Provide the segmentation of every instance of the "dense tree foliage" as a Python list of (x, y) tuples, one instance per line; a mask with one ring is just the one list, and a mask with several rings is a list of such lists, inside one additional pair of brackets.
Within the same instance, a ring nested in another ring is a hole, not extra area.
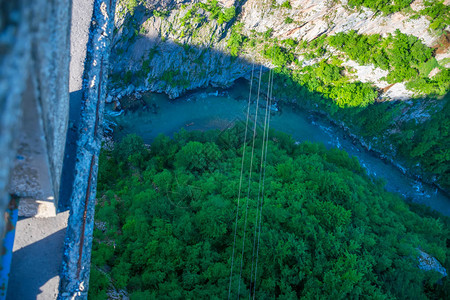
[(227, 41), (227, 45), (229, 49), (232, 56), (237, 56), (243, 43), (246, 39), (246, 37), (241, 34), (242, 28), (243, 28), (243, 24), (239, 22), (236, 22), (231, 29), (230, 37)]
[(327, 105), (332, 109), (355, 107), (363, 108), (374, 102), (379, 93), (374, 89), (370, 83), (354, 82), (349, 82), (348, 78), (341, 75), (342, 68), (329, 63), (325, 59), (319, 63), (294, 70), (290, 70), (287, 68), (275, 68), (275, 80), (277, 96), (282, 99), (289, 99), (302, 105), (306, 102), (316, 104), (321, 103)]
[(389, 0), (349, 0), (348, 2), (349, 6), (355, 6), (360, 7), (362, 6), (370, 8), (373, 10), (377, 11), (381, 11), (386, 14), (390, 14), (391, 13), (396, 12), (409, 6), (412, 2), (412, 0), (393, 0), (395, 1)]
[(430, 79), (427, 75), (413, 80), (407, 83), (406, 87), (414, 91), (420, 92), (421, 94), (432, 95), (443, 95), (450, 90), (450, 69), (444, 69)]
[(336, 105), (342, 108), (347, 107), (365, 107), (373, 102), (376, 98), (378, 94), (370, 84), (358, 82), (348, 82), (348, 79), (341, 75), (342, 68), (332, 64), (330, 64), (325, 61), (321, 61), (320, 63), (310, 66), (308, 66), (298, 71), (294, 72), (293, 80), (308, 88), (309, 91), (320, 92), (322, 96), (333, 100)]
[(386, 70), (391, 70), (386, 79), (389, 83), (407, 81), (419, 75), (419, 66), (432, 58), (432, 49), (427, 47), (415, 36), (404, 34), (397, 30), (394, 35), (390, 35), (386, 38), (382, 38), (379, 34), (367, 35), (361, 35), (354, 31), (349, 31), (347, 34), (342, 32), (328, 38), (330, 44), (340, 50), (344, 51), (352, 59), (362, 64), (372, 64)]
[[(444, 4), (444, 0), (428, 0), (424, 1), (424, 7), (418, 14), (414, 14), (411, 18), (416, 18), (422, 15), (427, 16), (430, 22), (429, 28), (438, 32), (438, 33), (442, 33), (444, 28), (450, 24), (450, 6)], [(347, 4), (351, 7), (366, 7), (376, 11), (380, 11), (386, 14), (390, 14), (408, 8), (413, 1), (411, 0), (393, 0), (395, 1), (387, 0), (349, 0)]]
[[(374, 146), (385, 153), (390, 153), (405, 162), (410, 166), (421, 166), (416, 171), (439, 184), (446, 189), (450, 189), (450, 157), (446, 149), (450, 149), (450, 127), (448, 123), (450, 110), (450, 92), (441, 99), (419, 99), (408, 102), (375, 102), (376, 94), (369, 84), (349, 83), (340, 79), (327, 85), (325, 82), (329, 79), (337, 78), (337, 70), (328, 64), (328, 71), (321, 71), (316, 73), (315, 69), (321, 70), (317, 66), (307, 67), (309, 71), (305, 73), (290, 71), (284, 68), (275, 74), (274, 89), (278, 99), (287, 99), (303, 109), (312, 109), (324, 112), (335, 121), (344, 123), (355, 134), (370, 142)], [(417, 106), (422, 112), (404, 114), (408, 110), (412, 109)], [(424, 122), (413, 115), (426, 116), (430, 119)], [(430, 110), (430, 115), (422, 113)], [(267, 82), (267, 75), (262, 79)], [(336, 99), (335, 94), (342, 97)], [(420, 147), (426, 151), (418, 151)]]
[[(383, 38), (378, 34), (366, 35), (361, 35), (354, 31), (350, 31), (346, 33), (342, 32), (327, 38), (330, 45), (344, 52), (352, 59), (363, 65), (371, 64), (385, 70), (389, 70), (389, 74), (384, 78), (390, 83), (407, 82), (407, 88), (422, 94), (431, 95), (443, 95), (450, 89), (450, 70), (439, 65), (433, 55), (432, 49), (423, 44), (417, 37), (404, 34), (397, 30), (394, 35)], [(430, 79), (429, 74), (433, 69), (437, 69), (438, 73)]]
[(295, 56), (284, 48), (277, 45), (274, 45), (270, 47), (266, 47), (263, 52), (262, 54), (267, 58), (271, 59), (274, 64), (279, 67), (287, 66), (289, 64), (293, 61), (294, 57)]
[[(305, 87), (311, 92), (318, 92), (326, 99), (330, 99), (339, 107), (365, 107), (374, 102), (379, 94), (371, 83), (354, 82), (348, 75), (352, 70), (347, 67), (343, 67), (341, 60), (328, 54), (327, 47), (331, 46), (343, 52), (351, 59), (362, 65), (372, 64), (376, 67), (389, 71), (385, 79), (388, 83), (406, 82), (407, 88), (418, 93), (433, 96), (443, 96), (450, 87), (450, 71), (439, 64), (433, 56), (433, 50), (422, 43), (417, 37), (404, 34), (398, 31), (383, 38), (380, 34), (364, 35), (359, 34), (355, 31), (341, 32), (329, 37), (322, 36), (310, 42), (303, 41), (299, 44), (291, 39), (282, 40), (270, 39), (271, 45), (264, 44), (268, 38), (265, 33), (263, 39), (259, 41), (264, 43), (262, 54), (265, 58), (270, 59), (274, 65), (278, 67), (278, 72), (289, 78), (286, 85), (297, 84)], [(303, 51), (302, 57), (306, 60), (315, 59), (315, 64), (305, 63), (295, 60), (298, 51)], [(235, 45), (241, 45), (244, 40), (241, 36), (236, 36), (240, 39), (232, 38), (228, 41), (240, 41)], [(245, 40), (249, 45), (253, 40), (250, 38)], [(431, 71), (435, 72), (435, 76), (430, 76)]]
[(443, 30), (446, 26), (450, 25), (450, 8), (449, 4), (445, 5), (443, 0), (432, 0), (424, 2), (425, 8), (419, 13), (428, 17), (430, 21), (430, 28), (434, 30)]
[(234, 5), (228, 8), (223, 8), (219, 5), (217, 0), (208, 0), (208, 2), (206, 3), (201, 3), (196, 4), (198, 7), (210, 12), (210, 16), (212, 19), (216, 19), (219, 24), (223, 24), (222, 23), (231, 21), (235, 16), (236, 13)]
[[(386, 299), (416, 299), (448, 297), (449, 281), (444, 279), (438, 284), (439, 275), (434, 271), (424, 272), (417, 268), (417, 248), (434, 256), (449, 268), (449, 254), (446, 244), (448, 236), (447, 218), (433, 217), (423, 211), (417, 214), (399, 197), (384, 190), (383, 183), (366, 175), (356, 159), (339, 150), (328, 150), (322, 145), (306, 143), (297, 145), (292, 138), (284, 134), (271, 132), (268, 147), (262, 228), (255, 296), (259, 299), (283, 298), (332, 299), (363, 298)], [(159, 135), (148, 151), (138, 136), (129, 136), (116, 146), (115, 151), (103, 151), (101, 155), (93, 249), (90, 294), (91, 299), (104, 299), (109, 285), (127, 289), (133, 299), (222, 299), (227, 297), (233, 244), (234, 223), (237, 204), (243, 142), (243, 128), (239, 124), (224, 132), (212, 131), (204, 133), (182, 131), (172, 139)], [(248, 227), (246, 233), (240, 296), (247, 297), (252, 286), (252, 255), (258, 182), (252, 179), (249, 193)], [(240, 215), (238, 222), (236, 253), (241, 253), (244, 230), (246, 192), (240, 202)], [(240, 255), (235, 256), (235, 270), (232, 280), (232, 297), (238, 297)], [(262, 132), (258, 132), (255, 153), (260, 153)], [(254, 163), (253, 178), (259, 178), (259, 163)], [(251, 147), (246, 148), (246, 157), (250, 157)], [(246, 158), (244, 170), (251, 163)], [(247, 191), (246, 179), (242, 190)]]
[[(301, 107), (309, 109), (318, 109), (327, 114), (337, 122), (344, 122), (354, 133), (367, 139), (381, 151), (392, 153), (407, 162), (410, 167), (418, 165), (430, 181), (434, 180), (446, 188), (450, 188), (450, 177), (449, 173), (450, 159), (445, 150), (450, 140), (446, 112), (449, 108), (450, 70), (444, 67), (444, 63), (436, 60), (432, 49), (424, 45), (417, 37), (397, 32), (384, 38), (377, 34), (362, 35), (353, 30), (327, 37), (323, 36), (309, 42), (304, 41), (298, 44), (271, 39), (282, 50), (262, 53), (276, 65), (275, 88), (277, 98), (293, 102)], [(402, 112), (410, 109), (410, 104), (404, 102), (378, 103), (378, 92), (370, 83), (352, 82), (346, 74), (351, 73), (351, 69), (344, 67), (341, 60), (329, 55), (327, 51), (329, 45), (343, 52), (350, 58), (363, 65), (371, 64), (389, 72), (385, 79), (390, 83), (405, 82), (407, 88), (429, 98), (424, 100), (412, 100), (416, 102), (424, 102), (424, 106), (436, 106), (435, 111), (430, 115), (431, 120), (419, 125), (418, 120), (411, 116), (406, 122)], [(284, 58), (295, 56), (297, 50), (304, 51), (302, 55), (305, 60), (316, 59), (313, 65), (295, 60), (296, 66), (292, 67), (292, 61)], [(431, 99), (443, 97), (444, 99), (437, 101)], [(439, 134), (427, 135), (434, 132)], [(418, 151), (419, 148), (427, 151)]]
[(439, 113), (434, 112), (434, 116), (418, 126), (416, 120), (411, 120), (401, 125), (401, 133), (394, 136), (397, 140), (403, 155), (408, 156), (417, 161), (421, 164), (425, 171), (436, 174), (441, 177), (440, 182), (445, 188), (450, 188), (450, 102), (447, 95), (446, 104)]
[[(371, 83), (346, 84), (351, 82), (356, 83), (351, 79), (352, 67), (343, 67), (341, 58), (349, 58), (363, 65), (371, 64), (389, 72), (386, 77), (381, 78), (392, 84), (401, 82), (405, 82), (408, 89), (420, 95), (435, 96), (442, 96), (450, 89), (450, 71), (445, 66), (445, 61), (437, 62), (433, 49), (425, 45), (415, 36), (402, 33), (398, 30), (384, 38), (378, 34), (366, 35), (360, 34), (355, 31), (341, 32), (331, 36), (322, 35), (311, 41), (303, 41), (299, 43), (292, 39), (279, 40), (271, 37), (272, 29), (270, 28), (264, 33), (253, 33), (245, 38), (240, 35), (230, 35), (229, 43), (235, 47), (229, 47), (233, 54), (243, 47), (254, 48), (260, 43), (262, 49), (261, 54), (279, 68), (284, 68), (283, 73), (294, 78), (298, 74), (308, 73), (316, 75), (316, 81), (321, 81), (324, 76), (319, 76), (310, 70), (324, 67), (317, 65), (326, 62), (329, 66), (329, 70), (339, 67), (342, 75), (337, 82), (329, 81), (319, 83), (326, 87), (322, 90), (314, 89), (315, 83), (307, 87), (312, 91), (321, 93), (326, 90), (326, 98), (331, 98), (341, 107), (347, 107), (366, 106), (376, 99), (375, 89)], [(348, 90), (363, 91), (355, 93), (352, 98), (348, 97)], [(344, 56), (339, 53), (329, 51), (331, 47), (341, 51)]]

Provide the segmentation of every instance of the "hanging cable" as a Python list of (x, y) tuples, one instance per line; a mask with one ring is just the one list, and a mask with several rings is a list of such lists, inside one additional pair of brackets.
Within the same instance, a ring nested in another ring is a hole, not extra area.
[[(262, 222), (262, 216), (264, 200), (264, 192), (266, 172), (266, 168), (265, 167), (267, 159), (268, 145), (269, 138), (270, 122), (270, 112), (269, 114), (267, 124), (267, 131), (265, 148), (264, 167), (263, 176), (262, 191), (262, 195), (261, 199), (259, 224), (258, 237), (256, 257), (255, 274), (254, 278), (253, 291), (253, 299), (255, 299), (256, 291), (256, 287), (257, 273), (259, 253)], [(269, 99), (269, 107), (270, 107), (272, 103), (273, 89), (273, 81), (274, 75), (272, 72), (272, 76), (271, 81), (269, 84), (270, 88)]]
[(250, 84), (249, 99), (248, 97), (247, 112), (245, 130), (243, 147), (243, 151), (241, 164), (241, 168), (239, 186), (237, 206), (235, 225), (234, 234), (233, 246), (232, 255), (231, 265), (230, 278), (228, 295), (228, 299), (230, 299), (231, 291), (232, 280), (234, 260), (235, 252), (236, 240), (238, 220), (239, 212), (239, 208), (241, 193), (242, 182), (243, 176), (243, 172), (245, 156), (246, 144), (248, 129), (249, 116), (251, 100), (252, 88), (254, 72), (255, 65), (253, 61), (252, 70)]
[(254, 154), (255, 143), (256, 131), (257, 124), (258, 110), (260, 95), (260, 91), (262, 72), (262, 66), (261, 64), (260, 71), (258, 89), (258, 93), (255, 111), (255, 116), (253, 132), (252, 150), (251, 155), (249, 174), (248, 188), (246, 202), (246, 209), (244, 222), (244, 226), (242, 244), (240, 271), (238, 286), (238, 298), (239, 298), (241, 282), (243, 264), (243, 260), (245, 247), (245, 243), (246, 231), (248, 211), (248, 205), (250, 196), (251, 184), (252, 174), (252, 170)]
[(266, 105), (265, 110), (265, 114), (263, 130), (263, 134), (261, 151), (259, 184), (258, 189), (258, 193), (256, 211), (255, 217), (254, 232), (254, 237), (252, 253), (251, 276), (250, 285), (250, 289), (249, 298), (251, 298), (252, 290), (253, 276), (253, 272), (255, 253), (257, 233), (258, 224), (259, 206), (261, 202), (261, 188), (263, 168), (265, 154), (266, 148), (265, 150), (266, 136), (266, 131), (268, 118), (269, 108), (270, 85), (272, 70), (269, 70), (269, 75), (267, 87)]

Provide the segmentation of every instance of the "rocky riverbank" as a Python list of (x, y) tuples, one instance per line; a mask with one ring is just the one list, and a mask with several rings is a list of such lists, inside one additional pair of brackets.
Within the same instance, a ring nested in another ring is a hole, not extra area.
[[(342, 135), (346, 139), (351, 141), (355, 146), (360, 147), (371, 153), (375, 157), (394, 167), (407, 177), (417, 182), (418, 187), (424, 184), (433, 186), (450, 198), (450, 192), (440, 185), (432, 174), (426, 174), (418, 165), (414, 166), (395, 155), (395, 152), (389, 152), (380, 148), (378, 144), (354, 133), (351, 128), (341, 121), (334, 118), (328, 112), (315, 107), (311, 107), (307, 108), (301, 107), (295, 102), (288, 102), (283, 99), (275, 99), (282, 111), (284, 106), (289, 106), (295, 110), (306, 111), (310, 114), (314, 114), (318, 121), (322, 123), (328, 123), (332, 130), (336, 131), (338, 135)], [(126, 113), (127, 109), (133, 111), (146, 109), (153, 110), (153, 107), (147, 107), (143, 98), (147, 92), (143, 89), (136, 89), (132, 87), (127, 90), (130, 92), (121, 93), (120, 97), (114, 98), (117, 115), (118, 114)], [(384, 149), (392, 148), (394, 146), (384, 145)], [(125, 100), (124, 105), (121, 105), (121, 99)], [(112, 132), (109, 132), (109, 137), (112, 138)], [(158, 113), (157, 108), (153, 113)], [(200, 88), (195, 91), (201, 91)]]
[[(328, 147), (338, 147), (357, 157), (369, 174), (386, 179), (386, 187), (389, 191), (396, 192), (404, 196), (405, 200), (428, 205), (446, 215), (450, 215), (448, 195), (444, 194), (434, 186), (427, 184), (426, 178), (418, 176), (393, 157), (389, 157), (381, 152), (369, 142), (351, 133), (350, 129), (344, 127), (338, 122), (331, 121), (324, 112), (302, 109), (297, 105), (280, 102), (278, 104), (279, 112), (275, 112), (272, 117), (274, 129), (283, 131), (291, 135), (298, 141), (310, 141), (322, 143)], [(188, 130), (205, 130), (215, 128), (219, 128), (224, 124), (230, 124), (233, 120), (245, 118), (241, 113), (245, 111), (246, 101), (244, 94), (248, 93), (248, 84), (243, 81), (239, 81), (231, 88), (223, 91), (214, 89), (198, 90), (188, 95), (171, 102), (165, 94), (145, 93), (139, 101), (134, 98), (123, 98), (123, 112), (118, 116), (107, 117), (117, 125), (114, 135), (116, 140), (130, 133), (134, 133), (143, 137), (146, 143), (150, 143), (158, 134), (163, 133), (170, 136), (181, 128)], [(153, 106), (158, 108), (153, 111)]]
[[(422, 182), (434, 186), (447, 196), (450, 199), (450, 191), (442, 186), (437, 182), (436, 177), (432, 174), (428, 174), (424, 173), (418, 165), (414, 166), (408, 166), (407, 168), (408, 163), (404, 161), (401, 161), (401, 158), (397, 157), (391, 152), (390, 155), (386, 150), (385, 152), (362, 137), (352, 133), (351, 129), (342, 122), (337, 121), (332, 118), (326, 113), (322, 111), (317, 111), (315, 112), (328, 120), (335, 126), (340, 129), (344, 131), (347, 136), (356, 144), (360, 145), (362, 147), (366, 150), (371, 152), (374, 156), (390, 164), (395, 167), (406, 176), (419, 182)], [(385, 147), (389, 149), (389, 146)]]

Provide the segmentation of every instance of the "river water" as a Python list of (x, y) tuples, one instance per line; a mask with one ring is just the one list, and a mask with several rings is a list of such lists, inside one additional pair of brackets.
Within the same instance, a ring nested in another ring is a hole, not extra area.
[[(143, 95), (142, 107), (133, 112), (129, 110), (118, 116), (111, 115), (111, 107), (107, 113), (107, 119), (117, 124), (114, 134), (114, 139), (119, 140), (124, 136), (131, 133), (139, 134), (148, 145), (160, 132), (169, 136), (181, 129), (192, 130), (225, 129), (238, 120), (245, 120), (247, 109), (249, 85), (245, 82), (238, 82), (229, 90), (219, 90), (210, 88), (195, 92), (171, 101), (165, 94), (149, 93)], [(366, 168), (368, 173), (385, 179), (387, 191), (396, 192), (415, 202), (427, 205), (445, 215), (450, 216), (450, 199), (443, 193), (432, 186), (410, 178), (402, 173), (399, 169), (377, 157), (362, 147), (353, 144), (341, 129), (335, 127), (326, 121), (312, 114), (289, 107), (283, 107), (282, 111), (276, 112), (272, 110), (270, 127), (289, 134), (298, 142), (306, 141), (323, 143), (328, 148), (337, 147), (358, 158), (361, 165)], [(262, 124), (264, 116), (264, 111), (261, 107), (259, 114)], [(266, 102), (261, 97), (260, 102)], [(252, 110), (254, 118), (254, 105)]]

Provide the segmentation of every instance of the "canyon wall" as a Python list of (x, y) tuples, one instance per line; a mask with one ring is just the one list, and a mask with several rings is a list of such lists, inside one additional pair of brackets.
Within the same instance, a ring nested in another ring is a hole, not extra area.
[[(126, 1), (120, 1), (117, 6), (115, 23), (116, 28), (112, 51), (112, 58), (115, 62), (111, 69), (110, 89), (112, 95), (121, 95), (138, 91), (149, 90), (166, 93), (172, 98), (176, 98), (188, 90), (211, 85), (226, 87), (231, 85), (236, 79), (245, 75), (250, 70), (247, 57), (232, 57), (227, 54), (225, 37), (228, 31), (224, 24), (220, 25), (215, 21), (205, 22), (200, 26), (184, 32), (183, 27), (186, 22), (191, 22), (195, 16), (185, 16), (196, 1), (185, 1), (188, 6), (172, 1), (160, 1), (141, 3), (132, 12), (128, 9)], [(161, 11), (162, 16), (152, 15), (152, 11)], [(130, 84), (127, 88), (123, 88), (123, 82)]]
[(364, 146), (393, 162), (403, 171), (414, 177), (434, 183), (448, 190), (446, 172), (435, 166), (448, 165), (444, 149), (423, 146), (431, 144), (423, 128), (436, 126), (442, 133), (434, 143), (445, 144), (447, 139), (444, 122), (444, 114), (450, 88), (450, 0), (440, 3), (417, 0), (389, 12), (371, 9), (363, 6), (371, 4), (364, 0), (362, 6), (353, 7), (346, 1), (292, 0), (239, 1), (221, 0), (172, 1), (120, 0), (117, 5), (111, 58), (115, 62), (111, 69), (107, 102), (114, 102), (115, 109), (120, 110), (120, 99), (126, 95), (133, 95), (127, 101), (136, 98), (144, 91), (163, 92), (175, 98), (190, 90), (210, 86), (228, 87), (239, 77), (249, 78), (253, 63), (276, 71), (274, 101), (296, 104), (304, 109), (317, 112), (344, 129)]
[[(262, 36), (270, 30), (270, 38), (280, 40), (291, 39), (298, 42), (310, 42), (320, 37), (353, 30), (361, 34), (379, 34), (384, 37), (399, 31), (406, 34), (418, 37), (426, 46), (435, 47), (440, 43), (440, 35), (430, 30), (430, 22), (427, 17), (418, 14), (424, 6), (423, 1), (419, 0), (412, 3), (408, 12), (402, 11), (387, 15), (363, 7), (359, 9), (349, 7), (345, 1), (293, 0), (289, 1), (279, 0), (218, 1), (218, 7), (224, 11), (232, 6), (236, 7), (236, 14), (232, 19), (224, 21), (217, 17), (217, 10), (204, 8), (208, 1), (136, 1), (122, 0), (118, 2), (116, 13), (116, 26), (112, 54), (115, 64), (111, 70), (110, 95), (109, 102), (126, 94), (147, 90), (166, 93), (174, 98), (189, 90), (210, 85), (228, 87), (236, 78), (248, 76), (252, 61), (273, 69), (273, 64), (261, 54), (264, 45), (258, 44), (240, 50), (237, 54), (231, 54), (229, 42), (232, 37), (233, 25), (240, 23), (240, 34), (247, 36)], [(391, 84), (382, 79), (388, 72), (370, 65), (361, 65), (347, 58), (344, 63), (347, 69), (352, 71), (351, 80), (373, 83), (381, 92), (381, 98), (406, 100), (414, 96), (414, 92), (408, 90), (403, 82)], [(448, 49), (436, 54), (436, 59), (448, 68), (450, 53)], [(314, 64), (321, 59), (305, 59), (299, 54), (294, 60), (303, 60), (303, 64)], [(329, 49), (331, 54), (337, 53), (334, 49)], [(130, 2), (137, 3), (134, 7)]]

